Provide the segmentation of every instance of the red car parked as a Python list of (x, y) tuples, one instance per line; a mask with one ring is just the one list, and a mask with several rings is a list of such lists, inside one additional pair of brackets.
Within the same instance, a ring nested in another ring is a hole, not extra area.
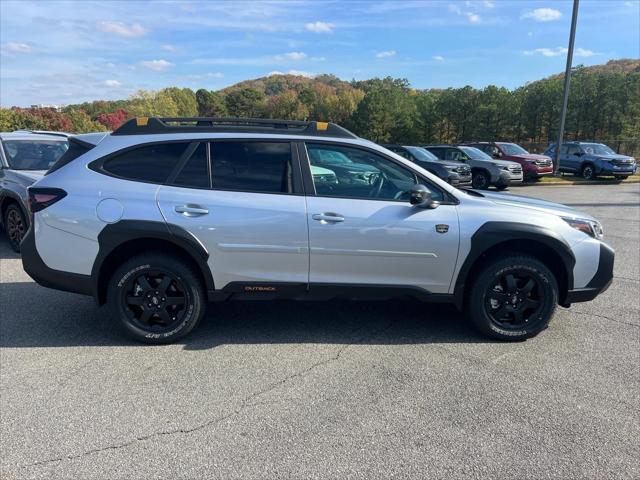
[(497, 159), (513, 161), (522, 165), (523, 171), (523, 175), (525, 179), (537, 179), (553, 173), (553, 161), (549, 156), (529, 153), (523, 148), (515, 143), (499, 142), (472, 142), (464, 144), (480, 149), (492, 157)]

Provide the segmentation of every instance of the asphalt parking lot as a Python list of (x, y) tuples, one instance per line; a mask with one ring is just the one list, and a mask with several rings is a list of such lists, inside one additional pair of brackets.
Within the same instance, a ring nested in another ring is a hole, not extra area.
[(534, 339), (516, 344), (494, 342), (479, 336), (453, 308), (409, 302), (242, 302), (213, 305), (201, 327), (179, 345), (144, 347), (124, 339), (104, 309), (98, 309), (90, 298), (46, 289), (31, 282), (5, 241), (0, 241), (0, 478), (392, 478), (640, 478), (640, 184), (625, 185), (517, 188), (512, 192), (562, 202), (596, 215), (603, 223), (607, 242), (616, 249), (615, 279), (609, 290), (593, 302), (558, 310), (550, 328)]

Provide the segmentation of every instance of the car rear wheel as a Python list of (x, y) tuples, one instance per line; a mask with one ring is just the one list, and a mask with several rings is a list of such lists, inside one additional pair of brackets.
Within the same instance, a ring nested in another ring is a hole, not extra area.
[(111, 278), (108, 288), (107, 302), (127, 333), (138, 341), (154, 344), (161, 344), (174, 342), (191, 332), (203, 317), (206, 305), (205, 293), (198, 276), (189, 265), (178, 259), (157, 253), (147, 253), (128, 260), (118, 268)]
[(488, 189), (490, 185), (490, 178), (485, 172), (479, 171), (474, 173), (473, 174), (472, 181), (472, 185), (474, 189)]
[(5, 212), (4, 225), (11, 249), (18, 253), (20, 252), (20, 244), (28, 228), (26, 219), (20, 207), (15, 204), (11, 204), (7, 208)]
[(523, 255), (513, 254), (487, 264), (475, 279), (471, 290), (467, 307), (471, 320), (480, 331), (487, 335), (497, 339), (515, 341), (524, 340), (536, 335), (547, 327), (558, 302), (558, 287), (556, 279), (550, 270), (536, 258)]
[(595, 170), (592, 164), (586, 164), (582, 167), (581, 172), (582, 178), (586, 180), (591, 180), (595, 178)]

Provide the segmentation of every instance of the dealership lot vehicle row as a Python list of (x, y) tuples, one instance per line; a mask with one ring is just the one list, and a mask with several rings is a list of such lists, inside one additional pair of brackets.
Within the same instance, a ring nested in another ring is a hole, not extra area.
[(368, 302), (233, 302), (218, 304), (196, 333), (171, 346), (143, 347), (120, 336), (106, 310), (97, 309), (90, 298), (43, 288), (31, 281), (4, 239), (0, 244), (0, 408), (1, 476), (8, 478), (126, 478), (132, 475), (142, 478), (197, 478), (316, 477), (386, 478), (396, 476), (456, 478), (475, 476), (537, 478), (638, 477), (640, 421), (636, 407), (640, 392), (640, 255), (640, 189), (637, 185), (530, 187), (516, 192), (564, 203), (587, 212), (602, 220), (606, 237), (617, 253), (611, 288), (590, 303), (559, 310), (547, 331), (524, 343), (497, 343), (477, 334), (453, 308), (408, 301)]

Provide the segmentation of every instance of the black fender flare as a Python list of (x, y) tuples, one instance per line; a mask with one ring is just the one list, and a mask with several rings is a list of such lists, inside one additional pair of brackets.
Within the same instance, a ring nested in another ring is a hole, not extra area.
[(208, 253), (201, 243), (192, 235), (180, 226), (159, 221), (123, 220), (105, 226), (98, 236), (99, 252), (94, 261), (91, 274), (93, 281), (93, 295), (100, 302), (100, 274), (105, 261), (114, 250), (128, 241), (143, 239), (152, 239), (163, 240), (174, 244), (186, 252), (197, 264), (205, 282), (205, 287), (208, 292), (214, 290), (214, 283), (212, 274), (207, 262), (209, 257)]
[(454, 289), (454, 302), (459, 309), (463, 307), (465, 291), (467, 287), (466, 282), (473, 266), (488, 250), (502, 243), (513, 241), (523, 242), (524, 247), (526, 241), (533, 241), (552, 249), (562, 261), (562, 267), (566, 275), (567, 285), (561, 286), (564, 291), (573, 290), (573, 271), (576, 261), (572, 250), (564, 238), (549, 228), (530, 224), (515, 222), (491, 221), (482, 225), (471, 237), (471, 248), (460, 269), (456, 278)]

